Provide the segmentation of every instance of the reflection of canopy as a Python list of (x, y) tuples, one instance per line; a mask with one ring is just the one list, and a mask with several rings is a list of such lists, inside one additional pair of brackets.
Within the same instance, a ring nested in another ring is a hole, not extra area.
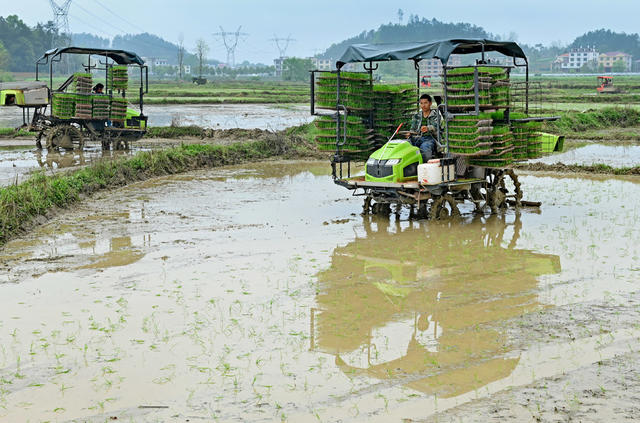
[[(485, 223), (479, 221), (451, 226), (430, 225), (428, 229), (410, 226), (394, 233), (379, 228), (345, 246), (334, 249), (331, 267), (318, 275), (321, 288), (317, 298), (319, 310), (314, 316), (314, 349), (337, 355), (337, 363), (346, 373), (363, 372), (377, 378), (386, 378), (400, 368), (403, 374), (421, 375), (419, 379), (412, 377), (411, 387), (426, 392), (434, 392), (441, 383), (448, 385), (437, 392), (443, 396), (461, 393), (477, 375), (482, 375), (483, 384), (506, 377), (517, 364), (517, 359), (503, 359), (505, 339), (498, 331), (479, 325), (511, 318), (538, 308), (536, 291), (538, 275), (560, 272), (559, 257), (503, 247), (506, 224), (495, 215)], [(380, 343), (376, 341), (380, 331), (404, 321), (411, 327), (401, 345), (391, 345), (395, 352), (380, 360)], [(431, 316), (439, 331), (434, 349), (420, 343), (420, 336), (426, 332), (418, 322), (425, 316)], [(360, 350), (378, 357), (362, 367), (351, 360)], [(517, 237), (520, 222), (516, 218), (513, 237)], [(469, 372), (453, 370), (463, 365)], [(457, 372), (454, 380), (446, 377)]]
[(381, 61), (404, 60), (440, 59), (442, 63), (446, 64), (451, 54), (465, 54), (495, 51), (510, 57), (526, 59), (526, 55), (516, 42), (503, 42), (484, 39), (450, 39), (433, 42), (409, 42), (374, 44), (356, 44), (349, 46), (337, 62), (338, 70), (347, 63), (358, 62), (376, 62)]
[(59, 48), (48, 50), (39, 61), (63, 54), (87, 54), (92, 55), (107, 56), (119, 65), (128, 65), (133, 64), (143, 66), (144, 62), (137, 54), (122, 50), (89, 48), (73, 47), (67, 47), (65, 48)]

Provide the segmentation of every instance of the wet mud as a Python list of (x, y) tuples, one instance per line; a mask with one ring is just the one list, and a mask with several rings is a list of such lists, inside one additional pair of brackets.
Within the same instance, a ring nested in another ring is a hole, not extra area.
[(196, 126), (213, 129), (230, 129), (234, 128), (247, 129), (264, 129), (276, 131), (304, 124), (312, 121), (313, 117), (309, 115), (309, 106), (292, 104), (285, 107), (277, 105), (251, 104), (239, 105), (152, 105), (145, 106), (145, 112), (150, 118), (149, 122), (150, 126)]
[(542, 158), (529, 161), (529, 163), (540, 163), (549, 164), (562, 163), (566, 165), (577, 165), (588, 166), (603, 163), (613, 167), (631, 167), (640, 165), (640, 145), (629, 144), (625, 145), (600, 143), (573, 142), (575, 143), (568, 143), (569, 148), (565, 152), (553, 154)]
[(113, 159), (127, 156), (148, 148), (138, 147), (128, 151), (119, 151), (103, 150), (98, 146), (87, 147), (83, 150), (69, 150), (49, 151), (45, 149), (39, 150), (33, 144), (23, 145), (19, 143), (18, 145), (0, 146), (0, 187), (21, 182), (25, 179), (35, 170), (42, 170), (46, 172), (54, 172), (65, 169), (81, 167), (102, 159)]
[(0, 260), (0, 420), (104, 421), (110, 419), (141, 421), (487, 421), (608, 420), (640, 418), (636, 399), (640, 342), (638, 329), (640, 264), (638, 210), (628, 200), (640, 196), (640, 184), (635, 178), (521, 176), (525, 199), (543, 202), (543, 207), (483, 216), (466, 213), (459, 219), (443, 222), (409, 220), (407, 211), (396, 217), (360, 216), (361, 200), (333, 184), (325, 162), (271, 162), (209, 170), (149, 180), (96, 196), (3, 248)]
[[(281, 130), (293, 126), (297, 126), (311, 121), (313, 117), (309, 115), (309, 107), (305, 105), (288, 105), (284, 107), (276, 105), (255, 104), (235, 105), (188, 105), (145, 105), (144, 113), (149, 116), (149, 126), (189, 126), (193, 125), (213, 129), (229, 129), (233, 128), (252, 129), (257, 128), (273, 130)], [(5, 107), (0, 114), (0, 127), (9, 128), (14, 128), (22, 125), (22, 110), (18, 108)]]

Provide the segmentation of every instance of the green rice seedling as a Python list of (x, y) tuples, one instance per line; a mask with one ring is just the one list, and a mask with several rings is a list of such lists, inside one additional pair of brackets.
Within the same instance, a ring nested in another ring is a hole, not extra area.
[(128, 88), (128, 66), (111, 66), (108, 70), (107, 79), (108, 77), (109, 86), (115, 90), (119, 90), (126, 91)]
[(73, 78), (71, 86), (73, 90), (73, 92), (87, 94), (91, 93), (92, 86), (92, 75), (89, 73), (74, 73), (72, 77)]
[(510, 134), (511, 131), (509, 126), (507, 125), (494, 125), (491, 131), (492, 135), (499, 135)]

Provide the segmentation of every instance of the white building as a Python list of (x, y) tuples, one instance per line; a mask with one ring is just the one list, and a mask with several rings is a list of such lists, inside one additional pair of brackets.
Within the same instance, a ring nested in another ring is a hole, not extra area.
[(286, 61), (287, 57), (282, 56), (284, 57), (279, 57), (275, 59), (274, 58), (275, 76), (277, 77), (282, 77), (283, 63), (285, 59)]
[(154, 58), (153, 65), (154, 67), (163, 66), (169, 66), (168, 60), (166, 59), (160, 58), (156, 58), (155, 60)]
[(593, 47), (581, 48), (573, 48), (570, 52), (557, 57), (555, 63), (562, 70), (568, 71), (569, 70), (577, 70), (581, 68), (586, 64), (590, 62), (597, 66), (599, 55), (598, 51)]
[[(443, 69), (442, 62), (436, 58), (431, 59), (424, 59), (419, 62), (420, 70), (422, 76), (432, 77), (430, 78), (441, 76), (443, 73)], [(461, 57), (458, 55), (451, 55), (448, 61), (447, 66), (461, 66)]]
[(329, 71), (333, 69), (335, 65), (332, 59), (324, 59), (320, 58), (312, 57), (310, 59), (312, 62), (314, 69), (324, 71)]
[[(191, 74), (191, 66), (189, 65), (183, 65), (183, 73), (184, 75), (188, 75)], [(175, 65), (173, 66), (178, 72), (179, 65)]]

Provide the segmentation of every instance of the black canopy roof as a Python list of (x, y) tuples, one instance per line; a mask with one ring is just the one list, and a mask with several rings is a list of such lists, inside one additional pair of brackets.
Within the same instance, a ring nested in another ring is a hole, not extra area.
[(346, 63), (361, 62), (370, 62), (400, 60), (418, 60), (435, 58), (440, 59), (442, 63), (446, 64), (451, 54), (466, 54), (492, 51), (496, 51), (510, 57), (521, 58), (526, 60), (526, 56), (518, 44), (514, 42), (505, 42), (482, 39), (451, 39), (442, 41), (426, 42), (412, 42), (369, 44), (355, 44), (348, 47), (336, 64), (338, 69), (342, 68)]
[(58, 48), (47, 51), (39, 61), (53, 56), (57, 56), (64, 53), (71, 54), (89, 54), (94, 55), (107, 56), (118, 64), (123, 65), (128, 65), (133, 64), (140, 65), (144, 65), (144, 62), (137, 54), (123, 50), (105, 49), (74, 47), (68, 47), (64, 48)]

